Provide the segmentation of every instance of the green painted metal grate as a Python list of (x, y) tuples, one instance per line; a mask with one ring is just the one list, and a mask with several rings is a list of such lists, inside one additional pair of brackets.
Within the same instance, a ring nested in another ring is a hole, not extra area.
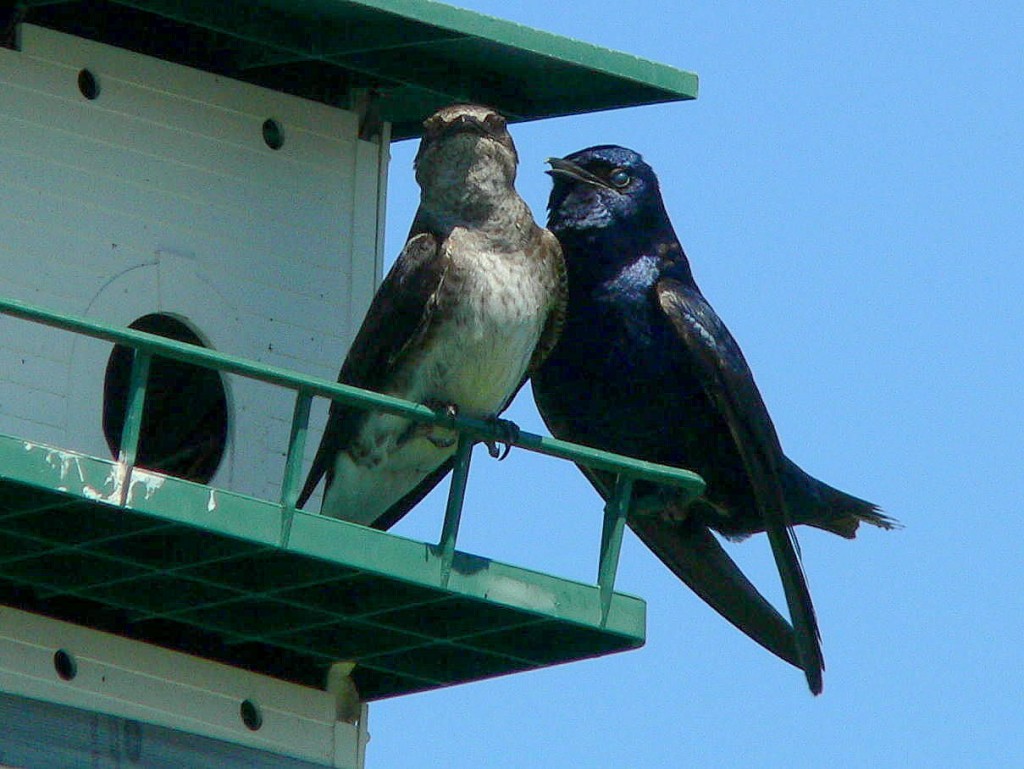
[[(0, 436), (0, 602), (315, 687), (323, 685), (328, 666), (339, 659), (359, 662), (353, 677), (363, 697), (373, 699), (458, 683), (638, 647), (644, 638), (644, 605), (639, 599), (615, 594), (604, 628), (600, 626), (599, 590), (461, 553), (455, 554), (447, 587), (441, 585), (441, 559), (435, 546), (297, 511), (288, 547), (278, 545), (281, 506), (138, 470), (151, 485), (136, 484), (125, 508), (89, 498), (114, 487), (118, 464)], [(206, 527), (193, 521), (206, 513), (211, 519)], [(499, 599), (501, 591), (520, 600)]]
[[(492, 425), (458, 417), (453, 424), (462, 434), (444, 527), (438, 544), (419, 542), (293, 508), (311, 396), (322, 395), (438, 423), (452, 418), (418, 405), (273, 368), (159, 337), (53, 313), (1, 299), (0, 312), (135, 347), (136, 354), (120, 460), (102, 459), (0, 435), (0, 602), (310, 686), (322, 687), (330, 664), (343, 660), (357, 662), (353, 677), (363, 698), (371, 700), (546, 666), (638, 647), (644, 641), (644, 601), (612, 591), (618, 552), (634, 477), (669, 483), (694, 496), (703, 490), (702, 480), (686, 471), (649, 464), (526, 433), (514, 443), (522, 447), (619, 472), (618, 492), (607, 507), (596, 585), (585, 585), (454, 550), (472, 442), (492, 436)], [(149, 357), (155, 354), (267, 381), (296, 390), (296, 407), (280, 501), (270, 502), (133, 467)]]

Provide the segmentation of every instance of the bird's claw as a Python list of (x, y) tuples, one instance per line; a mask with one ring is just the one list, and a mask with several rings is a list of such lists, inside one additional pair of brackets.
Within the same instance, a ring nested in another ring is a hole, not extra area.
[(485, 442), (490, 456), (500, 461), (506, 458), (510, 452), (513, 444), (519, 437), (521, 431), (517, 424), (511, 421), (493, 417), (489, 421), (498, 433), (498, 439), (490, 440)]
[(416, 423), (411, 430), (410, 435), (425, 438), (438, 449), (446, 449), (454, 446), (457, 440), (457, 435), (452, 435), (450, 431), (454, 429), (454, 421), (458, 414), (458, 406), (453, 403), (436, 400), (426, 400), (423, 405), (444, 416), (451, 422), (450, 426), (444, 426), (426, 423)]
[(454, 419), (458, 416), (459, 410), (457, 404), (450, 402), (442, 401), (434, 399), (428, 399), (423, 404), (434, 411), (442, 414), (451, 421), (451, 427), (454, 427)]

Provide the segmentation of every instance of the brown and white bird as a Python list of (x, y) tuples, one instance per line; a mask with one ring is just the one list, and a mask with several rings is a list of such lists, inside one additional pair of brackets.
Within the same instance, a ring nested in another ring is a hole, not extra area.
[[(443, 108), (427, 119), (414, 166), (422, 196), (404, 249), (377, 292), (342, 367), (337, 381), (481, 419), (496, 419), (557, 342), (566, 302), (565, 270), (559, 244), (551, 233), (535, 224), (531, 211), (513, 187), (519, 158), (503, 117), (487, 107), (459, 104)], [(322, 440), (297, 505), (303, 506), (323, 476), (327, 479), (321, 513), (382, 529), (390, 528), (448, 472), (457, 442), (455, 433), (442, 427), (421, 425), (401, 417), (355, 409), (333, 401)]]

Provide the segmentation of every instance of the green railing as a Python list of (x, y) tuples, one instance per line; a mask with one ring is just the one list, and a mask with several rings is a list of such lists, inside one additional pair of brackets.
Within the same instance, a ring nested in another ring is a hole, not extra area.
[[(312, 397), (324, 397), (355, 408), (380, 411), (456, 430), (460, 436), (455, 455), (452, 480), (438, 548), (442, 561), (443, 581), (446, 585), (454, 555), (473, 445), (480, 441), (504, 440), (493, 423), (462, 416), (456, 416), (405, 400), (298, 373), (151, 334), (37, 308), (19, 301), (0, 298), (0, 313), (132, 348), (135, 352), (118, 459), (130, 475), (136, 461), (150, 362), (155, 355), (292, 389), (296, 394), (280, 497), (284, 514), (280, 544), (287, 545), (298, 494)], [(641, 480), (677, 487), (683, 499), (691, 499), (704, 492), (704, 480), (690, 471), (639, 460), (545, 436), (522, 432), (511, 442), (513, 446), (616, 474), (615, 490), (605, 505), (597, 579), (601, 598), (602, 616), (606, 616), (612, 595), (626, 518), (630, 508), (634, 481)], [(130, 484), (122, 485), (122, 505)]]

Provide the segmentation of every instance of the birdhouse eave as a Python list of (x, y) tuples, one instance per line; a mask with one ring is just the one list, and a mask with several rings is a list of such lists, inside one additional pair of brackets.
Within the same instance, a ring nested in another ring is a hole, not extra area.
[(430, 0), (308, 0), (300, 3), (277, 0), (227, 0), (218, 3), (157, 0), (114, 0), (53, 3), (26, 1), (7, 14), (8, 40), (19, 21), (35, 24), (343, 108), (356, 109), (370, 98), (377, 118), (392, 124), (392, 140), (418, 137), (423, 117), (450, 101), (470, 101), (492, 105), (514, 122), (696, 98), (697, 75), (673, 67)]

